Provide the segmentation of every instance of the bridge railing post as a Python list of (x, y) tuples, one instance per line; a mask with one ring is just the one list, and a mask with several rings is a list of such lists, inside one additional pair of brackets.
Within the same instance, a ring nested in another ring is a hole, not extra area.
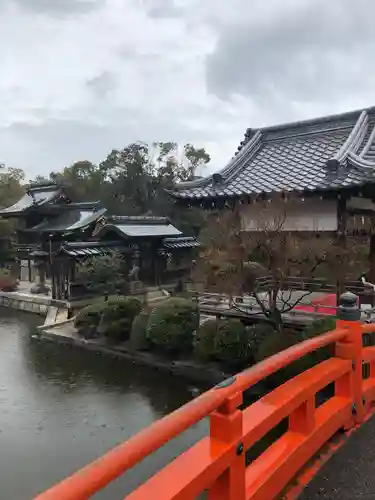
[(246, 492), (245, 473), (246, 469), (245, 458), (245, 452), (242, 441), (243, 433), (243, 414), (238, 408), (244, 400), (241, 392), (228, 399), (221, 407), (210, 415), (210, 437), (214, 440), (218, 440), (228, 444), (235, 443), (236, 449), (236, 454), (226, 471), (209, 487), (208, 500), (245, 500)]
[(340, 297), (336, 324), (337, 328), (343, 328), (348, 330), (348, 336), (342, 341), (337, 343), (335, 351), (336, 356), (344, 359), (351, 359), (353, 368), (351, 374), (343, 377), (336, 384), (335, 392), (337, 396), (351, 397), (353, 405), (353, 424), (364, 422), (365, 407), (365, 403), (362, 396), (363, 392), (362, 362), (363, 356), (362, 332), (360, 320), (361, 314), (358, 302), (358, 297), (354, 294), (350, 292), (345, 292)]

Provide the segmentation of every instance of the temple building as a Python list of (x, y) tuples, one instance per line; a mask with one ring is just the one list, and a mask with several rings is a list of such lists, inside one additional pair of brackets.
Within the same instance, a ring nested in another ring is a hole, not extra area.
[(311, 120), (255, 129), (248, 129), (235, 155), (222, 170), (207, 177), (178, 184), (171, 193), (177, 201), (187, 205), (198, 205), (208, 209), (231, 210), (237, 214), (241, 230), (250, 232), (262, 230), (262, 223), (270, 227), (281, 211), (285, 212), (282, 229), (286, 231), (312, 233), (334, 237), (343, 246), (348, 235), (363, 235), (370, 240), (369, 263), (371, 279), (375, 282), (375, 234), (372, 225), (375, 215), (375, 107)]
[[(35, 267), (43, 266), (51, 284), (53, 298), (71, 300), (85, 293), (81, 283), (76, 283), (76, 271), (78, 266), (88, 258), (111, 253), (115, 250), (122, 253), (128, 272), (136, 265), (139, 270), (138, 279), (147, 285), (160, 285), (178, 280), (189, 274), (193, 252), (200, 245), (195, 238), (186, 237), (164, 217), (142, 216), (134, 217), (108, 215), (106, 209), (98, 202), (74, 203), (67, 195), (63, 186), (53, 184), (29, 185), (24, 195), (16, 204), (0, 211), (0, 217), (17, 219), (17, 261), (19, 265), (19, 278), (23, 281), (34, 282), (37, 277)], [(47, 293), (47, 285), (36, 283), (34, 293)]]

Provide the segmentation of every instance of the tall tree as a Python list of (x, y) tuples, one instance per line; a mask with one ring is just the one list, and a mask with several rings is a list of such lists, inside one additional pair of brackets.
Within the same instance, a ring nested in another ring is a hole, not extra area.
[(289, 312), (312, 292), (296, 293), (290, 285), (289, 277), (296, 274), (307, 277), (316, 277), (319, 272), (320, 266), (332, 257), (330, 246), (320, 239), (306, 238), (286, 230), (285, 224), (287, 215), (285, 202), (281, 202), (278, 206), (259, 203), (255, 212), (259, 214), (259, 218), (252, 221), (252, 229), (249, 233), (242, 231), (240, 219), (236, 211), (228, 210), (212, 214), (205, 230), (202, 234), (203, 251), (194, 272), (196, 280), (203, 278), (203, 286), (207, 289), (232, 295), (246, 293), (252, 298), (253, 305), (258, 305), (258, 312), (254, 313), (246, 306), (232, 305), (251, 317), (255, 314), (261, 314), (271, 322), (277, 331), (283, 331), (283, 314)]
[(185, 157), (187, 161), (187, 170), (186, 168), (187, 175), (185, 180), (189, 180), (197, 176), (197, 171), (208, 164), (210, 162), (211, 158), (204, 148), (196, 148), (191, 144), (189, 143), (184, 146), (184, 151)]
[(52, 181), (66, 185), (68, 193), (74, 201), (95, 201), (106, 196), (107, 184), (104, 180), (103, 174), (100, 168), (96, 165), (89, 161), (76, 161), (73, 165), (64, 168), (62, 172), (52, 172), (49, 177)]
[[(21, 183), (25, 177), (24, 171), (21, 169), (12, 167), (8, 168), (2, 164), (0, 167), (0, 207), (5, 208), (10, 206), (17, 202), (21, 198), (24, 193), (24, 189)], [(0, 262), (3, 263), (8, 262), (13, 259), (14, 253), (14, 249), (13, 245), (15, 237), (16, 222), (14, 220), (2, 219), (0, 217)]]
[(25, 179), (25, 174), (23, 170), (19, 168), (9, 167), (4, 166), (6, 165), (0, 165), (0, 207), (7, 207), (15, 203), (24, 193), (24, 189), (21, 183)]
[(190, 144), (186, 144), (183, 148), (179, 148), (176, 142), (156, 142), (150, 146), (141, 142), (136, 142), (128, 145), (122, 149), (113, 149), (103, 161), (96, 165), (88, 161), (79, 161), (70, 166), (64, 168), (63, 172), (53, 172), (49, 175), (51, 180), (66, 184), (68, 193), (74, 201), (88, 201), (101, 200), (111, 213), (122, 215), (138, 215), (148, 213), (170, 217), (175, 224), (189, 234), (196, 234), (202, 224), (201, 211), (192, 208), (188, 209), (176, 206), (174, 200), (166, 194), (166, 190), (170, 189), (174, 183), (192, 178), (197, 170), (208, 163), (210, 158), (207, 152), (202, 148), (196, 148)]

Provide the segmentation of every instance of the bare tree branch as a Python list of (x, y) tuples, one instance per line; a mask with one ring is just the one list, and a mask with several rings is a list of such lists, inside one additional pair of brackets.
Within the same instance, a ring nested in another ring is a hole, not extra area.
[(287, 307), (287, 308), (282, 310), (283, 313), (285, 313), (289, 312), (293, 309), (306, 297), (312, 294), (311, 293), (310, 291), (303, 295), (292, 304)]

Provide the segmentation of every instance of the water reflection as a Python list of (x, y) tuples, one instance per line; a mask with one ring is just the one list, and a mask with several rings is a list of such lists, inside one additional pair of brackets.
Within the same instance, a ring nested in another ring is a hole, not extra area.
[[(191, 399), (191, 386), (181, 379), (123, 361), (72, 347), (31, 339), (28, 329), (36, 323), (35, 317), (15, 315), (0, 309), (0, 453), (3, 453), (0, 470), (1, 500), (27, 499), (83, 465), (160, 417), (168, 413)], [(124, 498), (124, 494), (173, 456), (177, 455), (204, 433), (204, 423), (186, 433), (139, 466), (132, 474), (123, 478), (98, 498), (107, 499)]]

